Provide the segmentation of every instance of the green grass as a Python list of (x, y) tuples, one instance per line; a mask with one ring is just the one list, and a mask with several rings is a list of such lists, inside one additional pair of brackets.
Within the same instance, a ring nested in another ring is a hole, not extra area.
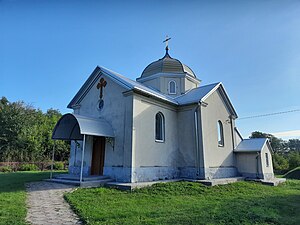
[(298, 167), (288, 172), (283, 176), (284, 178), (295, 179), (300, 179), (300, 167)]
[(240, 182), (223, 186), (207, 187), (197, 183), (185, 182), (181, 182), (161, 184), (157, 184), (151, 187), (138, 190), (131, 192), (105, 188), (79, 189), (71, 193), (66, 194), (65, 197), (86, 224), (173, 224), (283, 224), (300, 224), (300, 180), (290, 180), (285, 183), (277, 187), (267, 186), (252, 182)]
[(21, 225), (26, 224), (25, 219), (27, 210), (26, 209), (26, 201), (25, 203), (26, 198), (25, 185), (26, 182), (37, 181), (47, 178), (49, 178), (49, 172), (27, 172), (5, 173), (0, 173), (0, 225)]

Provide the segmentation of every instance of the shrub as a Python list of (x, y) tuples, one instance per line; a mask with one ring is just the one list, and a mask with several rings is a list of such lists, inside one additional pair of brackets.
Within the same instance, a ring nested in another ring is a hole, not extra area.
[(19, 168), (20, 171), (35, 171), (39, 170), (38, 166), (34, 164), (22, 164)]
[(64, 168), (64, 163), (62, 162), (55, 162), (53, 168), (55, 170), (63, 170)]
[(0, 167), (0, 172), (12, 172), (12, 170), (11, 166), (4, 166)]

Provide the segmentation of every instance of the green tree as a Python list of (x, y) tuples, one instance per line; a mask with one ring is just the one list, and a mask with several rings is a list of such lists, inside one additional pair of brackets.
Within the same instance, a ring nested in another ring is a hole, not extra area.
[[(54, 109), (49, 109), (45, 114), (40, 110), (33, 107), (22, 102), (9, 102), (4, 96), (0, 100), (0, 161), (34, 161), (49, 160), (51, 159), (54, 142), (51, 138), (54, 127), (58, 120), (60, 119), (61, 115), (59, 111)], [(56, 151), (55, 160), (67, 160), (69, 155), (69, 143), (64, 141), (55, 141)]]
[(248, 138), (268, 138), (272, 147), (273, 151), (276, 152), (283, 152), (287, 150), (287, 144), (283, 140), (276, 137), (271, 134), (265, 133), (259, 131), (256, 131), (252, 132), (250, 137)]

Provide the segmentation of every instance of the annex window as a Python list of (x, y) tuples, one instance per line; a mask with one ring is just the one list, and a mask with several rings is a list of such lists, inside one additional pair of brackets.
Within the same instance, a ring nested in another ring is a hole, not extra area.
[(224, 136), (223, 129), (223, 125), (221, 121), (218, 121), (218, 146), (222, 146), (220, 147), (224, 146)]
[(269, 167), (269, 158), (268, 153), (265, 153), (266, 161), (266, 167)]
[(155, 140), (161, 142), (163, 142), (165, 138), (165, 123), (163, 114), (160, 112), (156, 114), (155, 119)]
[(169, 94), (176, 94), (176, 82), (172, 80), (172, 81), (169, 82)]

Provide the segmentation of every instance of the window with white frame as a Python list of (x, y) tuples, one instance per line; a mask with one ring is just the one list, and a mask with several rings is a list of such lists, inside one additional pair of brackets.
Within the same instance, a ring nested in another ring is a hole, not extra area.
[(169, 94), (176, 94), (176, 82), (173, 80), (169, 82)]
[(224, 139), (223, 126), (222, 122), (219, 120), (217, 124), (218, 128), (218, 146), (223, 147), (224, 145)]
[(155, 140), (161, 142), (163, 142), (165, 138), (165, 122), (163, 114), (160, 112), (156, 114), (155, 119)]
[(269, 158), (268, 153), (265, 153), (266, 161), (266, 167), (269, 167)]

